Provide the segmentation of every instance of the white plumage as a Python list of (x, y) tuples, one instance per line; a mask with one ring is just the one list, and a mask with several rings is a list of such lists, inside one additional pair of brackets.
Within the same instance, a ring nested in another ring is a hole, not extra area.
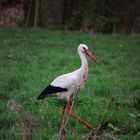
[[(78, 47), (78, 53), (80, 57), (81, 61), (81, 67), (77, 70), (70, 73), (69, 73), (56, 77), (56, 80), (55, 78), (51, 84), (50, 82), (50, 86), (52, 86), (52, 88), (58, 87), (63, 89), (67, 89), (67, 91), (61, 91), (60, 93), (58, 88), (58, 92), (56, 92), (52, 93), (53, 97), (55, 95), (59, 97), (57, 98), (63, 99), (70, 100), (71, 97), (76, 93), (77, 93), (77, 91), (84, 87), (84, 85), (88, 75), (88, 64), (85, 54), (89, 55), (95, 62), (96, 60), (91, 54), (90, 52), (89, 54), (88, 47), (86, 45), (82, 44), (81, 43)], [(45, 93), (43, 91), (43, 97), (45, 97), (44, 94), (46, 94), (47, 97), (47, 91), (45, 91)], [(51, 95), (50, 93), (49, 95)], [(40, 96), (41, 98), (41, 95)]]
[[(78, 47), (78, 53), (80, 57), (81, 61), (81, 67), (75, 71), (59, 76), (50, 83), (42, 92), (38, 97), (37, 99), (42, 99), (48, 96), (56, 96), (60, 99), (65, 99), (67, 101), (68, 113), (71, 116), (77, 119), (85, 125), (91, 129), (96, 130), (92, 126), (87, 123), (73, 114), (71, 112), (70, 107), (70, 103), (69, 101), (73, 96), (75, 94), (81, 89), (83, 88), (88, 75), (88, 63), (85, 54), (89, 56), (92, 60), (96, 62), (96, 60), (93, 56), (88, 49), (88, 47), (84, 44), (80, 44)], [(62, 110), (62, 119), (60, 124), (60, 128), (62, 128), (63, 118), (64, 120), (64, 114), (66, 106), (66, 104), (65, 104)]]

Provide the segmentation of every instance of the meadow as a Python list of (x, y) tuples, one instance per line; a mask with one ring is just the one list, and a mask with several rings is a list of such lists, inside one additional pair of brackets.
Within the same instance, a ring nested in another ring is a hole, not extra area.
[[(23, 139), (44, 140), (57, 140), (59, 129), (59, 123), (61, 116), (61, 111), (62, 103), (56, 98), (47, 98), (43, 100), (35, 100), (40, 93), (47, 85), (50, 82), (57, 76), (74, 70), (80, 67), (80, 60), (77, 54), (77, 46), (81, 43), (86, 43), (91, 49), (94, 39), (95, 48), (94, 55), (97, 59), (98, 63), (95, 63), (89, 60), (89, 74), (87, 82), (84, 89), (79, 93), (75, 101), (75, 105), (73, 109), (74, 113), (94, 126), (98, 129), (97, 135), (100, 140), (140, 140), (140, 59), (140, 36), (136, 35), (130, 35), (132, 36), (118, 34), (108, 35), (97, 34), (95, 39), (95, 35), (89, 33), (71, 32), (61, 32), (57, 31), (53, 32), (43, 30), (15, 29), (0, 29), (0, 114), (0, 140), (19, 140)], [(86, 140), (90, 130), (78, 122), (77, 120), (70, 118), (66, 126), (67, 134), (67, 140)]]

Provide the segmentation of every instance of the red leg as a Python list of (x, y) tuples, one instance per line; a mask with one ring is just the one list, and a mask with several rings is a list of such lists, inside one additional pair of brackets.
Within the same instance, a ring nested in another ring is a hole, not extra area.
[(67, 101), (68, 114), (79, 121), (85, 125), (89, 128), (95, 131), (95, 128), (91, 126), (91, 125), (84, 121), (83, 120), (72, 113), (71, 112), (70, 101)]
[(66, 108), (66, 104), (65, 104), (62, 109), (62, 115), (60, 123), (60, 130), (62, 128), (64, 117), (65, 110)]

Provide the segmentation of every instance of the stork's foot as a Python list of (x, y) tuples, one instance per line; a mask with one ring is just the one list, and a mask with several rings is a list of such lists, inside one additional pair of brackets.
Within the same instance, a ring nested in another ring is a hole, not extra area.
[(88, 126), (86, 127), (92, 131), (94, 131), (95, 134), (96, 132), (96, 128), (90, 125), (91, 126)]
[(88, 140), (97, 140), (96, 131), (94, 127), (94, 130), (91, 130), (89, 136)]
[(59, 133), (59, 140), (66, 140), (66, 129), (64, 128), (60, 128)]

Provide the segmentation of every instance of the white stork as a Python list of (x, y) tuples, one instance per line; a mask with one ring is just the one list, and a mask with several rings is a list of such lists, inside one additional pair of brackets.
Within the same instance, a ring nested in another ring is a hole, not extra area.
[(88, 47), (84, 44), (80, 44), (78, 47), (78, 53), (80, 57), (81, 61), (81, 67), (78, 69), (72, 72), (56, 77), (42, 92), (38, 97), (37, 99), (42, 99), (49, 96), (56, 96), (60, 99), (64, 99), (66, 100), (66, 104), (63, 106), (62, 111), (62, 118), (60, 124), (60, 128), (62, 128), (63, 121), (64, 119), (64, 115), (66, 107), (67, 107), (68, 111), (68, 114), (76, 119), (85, 125), (89, 128), (93, 130), (95, 130), (96, 129), (89, 124), (78, 117), (71, 112), (70, 101), (70, 100), (73, 96), (75, 94), (81, 89), (83, 88), (88, 75), (88, 62), (86, 58), (85, 54), (89, 56), (92, 60), (96, 62), (96, 58), (92, 55), (88, 49)]

